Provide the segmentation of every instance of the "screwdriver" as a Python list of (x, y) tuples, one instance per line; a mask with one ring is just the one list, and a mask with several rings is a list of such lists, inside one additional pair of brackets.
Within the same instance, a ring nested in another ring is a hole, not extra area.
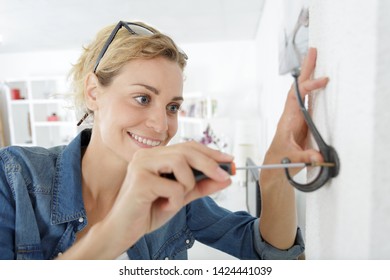
[[(236, 171), (239, 170), (258, 169), (256, 170), (263, 169), (270, 169), (291, 168), (314, 167), (334, 167), (335, 164), (330, 162), (313, 162), (307, 163), (303, 162), (297, 163), (288, 163), (274, 164), (256, 165), (252, 165), (240, 167), (236, 167), (235, 162), (223, 162), (218, 165), (224, 170), (231, 175), (236, 175)], [(193, 172), (196, 182), (208, 178), (204, 173), (196, 169), (192, 168)], [(176, 180), (175, 174), (171, 173), (165, 174), (165, 173), (160, 176), (170, 179)]]

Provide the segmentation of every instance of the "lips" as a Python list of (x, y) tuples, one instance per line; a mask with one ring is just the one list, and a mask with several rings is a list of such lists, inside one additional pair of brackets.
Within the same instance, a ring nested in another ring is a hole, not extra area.
[(158, 141), (151, 139), (145, 138), (130, 132), (127, 133), (132, 137), (130, 138), (132, 138), (138, 142), (144, 145), (151, 146), (149, 147), (154, 147), (159, 145), (163, 142), (162, 141)]

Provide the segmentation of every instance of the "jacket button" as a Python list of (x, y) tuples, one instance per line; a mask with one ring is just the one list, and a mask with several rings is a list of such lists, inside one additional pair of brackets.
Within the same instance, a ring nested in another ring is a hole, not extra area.
[(187, 244), (191, 243), (189, 242), (191, 241), (187, 239), (185, 242)]
[(165, 257), (165, 260), (169, 260), (169, 257)]
[(81, 223), (83, 223), (84, 219), (85, 218), (81, 217), (77, 220)]

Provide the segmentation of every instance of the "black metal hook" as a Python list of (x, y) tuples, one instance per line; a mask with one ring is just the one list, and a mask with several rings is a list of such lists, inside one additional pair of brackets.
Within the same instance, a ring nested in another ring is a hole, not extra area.
[[(334, 163), (334, 166), (331, 167), (325, 166), (320, 167), (319, 173), (315, 179), (311, 182), (307, 184), (302, 184), (295, 181), (291, 176), (287, 167), (285, 169), (286, 176), (290, 183), (292, 185), (299, 190), (305, 192), (311, 192), (316, 190), (323, 186), (328, 180), (332, 178), (337, 176), (339, 172), (340, 164), (338, 156), (336, 150), (332, 147), (326, 144), (313, 122), (308, 111), (306, 109), (304, 103), (300, 94), (298, 79), (300, 72), (298, 69), (295, 69), (292, 74), (294, 78), (295, 90), (296, 95), (299, 105), (309, 129), (313, 136), (317, 144), (321, 154), (325, 162)], [(289, 163), (291, 162), (288, 158), (284, 158), (281, 163)]]

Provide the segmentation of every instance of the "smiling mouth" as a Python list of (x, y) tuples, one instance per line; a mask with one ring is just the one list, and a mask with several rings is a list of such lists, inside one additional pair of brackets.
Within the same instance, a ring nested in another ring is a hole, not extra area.
[(135, 140), (140, 143), (151, 147), (155, 147), (161, 144), (163, 142), (159, 141), (148, 139), (145, 138), (130, 132), (127, 133)]

